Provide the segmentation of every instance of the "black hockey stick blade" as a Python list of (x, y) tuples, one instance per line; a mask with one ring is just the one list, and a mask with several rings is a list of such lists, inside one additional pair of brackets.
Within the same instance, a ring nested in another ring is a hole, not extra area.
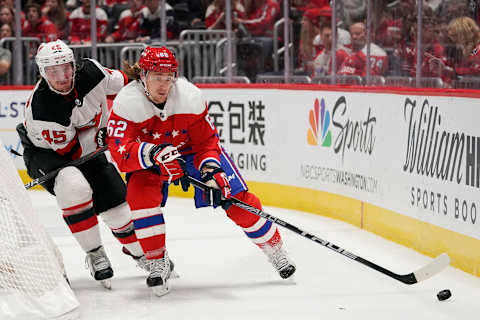
[(35, 186), (43, 183), (49, 180), (57, 175), (59, 171), (68, 166), (77, 166), (86, 162), (98, 156), (104, 152), (108, 149), (108, 146), (103, 146), (103, 147), (80, 158), (73, 160), (66, 165), (58, 168), (49, 172), (43, 176), (35, 179), (24, 185), (24, 186), (27, 190)]
[[(381, 266), (354, 254), (328, 241), (322, 239), (312, 234), (302, 230), (295, 226), (283, 220), (269, 214), (242, 201), (232, 197), (231, 200), (234, 205), (256, 215), (283, 227), (301, 236), (313, 241), (338, 253), (346, 257), (356, 261), (403, 283), (410, 285), (426, 280), (444, 270), (450, 264), (450, 257), (445, 253), (443, 253), (426, 265), (414, 272), (408, 274), (402, 275), (393, 272)], [(188, 175), (191, 184), (200, 189), (204, 190), (208, 188), (206, 184)]]

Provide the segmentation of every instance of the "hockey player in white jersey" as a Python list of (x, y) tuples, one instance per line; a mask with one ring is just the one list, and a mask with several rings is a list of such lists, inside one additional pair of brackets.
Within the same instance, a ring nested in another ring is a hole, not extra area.
[[(28, 174), (32, 178), (37, 178), (78, 158), (97, 149), (103, 142), (102, 135), (105, 129), (98, 130), (107, 117), (107, 95), (116, 95), (127, 82), (125, 74), (118, 70), (107, 69), (93, 59), (83, 59), (80, 65), (76, 65), (73, 52), (64, 42), (58, 40), (40, 45), (35, 59), (42, 77), (33, 90), (26, 104), (24, 123), (16, 126), (24, 148), (23, 155)], [(98, 225), (97, 215), (99, 215), (122, 245), (124, 251), (136, 259), (140, 266), (145, 259), (143, 251), (137, 240), (131, 216), (131, 212), (126, 200), (126, 186), (116, 169), (103, 154), (77, 167), (68, 166), (61, 170), (54, 179), (49, 180), (42, 185), (56, 197), (57, 202), (62, 211), (64, 220), (77, 241), (86, 254), (86, 261), (94, 279), (101, 282), (105, 287), (110, 288), (110, 279), (113, 275), (112, 267), (103, 247)]]
[(201, 90), (183, 78), (177, 78), (177, 62), (171, 51), (164, 47), (160, 48), (146, 47), (137, 65), (125, 67), (131, 79), (136, 79), (122, 89), (115, 99), (108, 123), (109, 149), (120, 170), (127, 173), (127, 200), (131, 208), (138, 238), (151, 268), (146, 284), (159, 296), (169, 292), (169, 262), (165, 239), (165, 221), (162, 210), (167, 200), (169, 183), (180, 180), (184, 189), (188, 189), (188, 182), (184, 175), (186, 171), (192, 176), (205, 182), (210, 188), (206, 193), (195, 189), (195, 203), (197, 207), (220, 206), (224, 209), (228, 217), (238, 225), (252, 242), (263, 250), (282, 278), (289, 278), (295, 271), (295, 264), (290, 260), (283, 247), (283, 242), (276, 226), (270, 222), (236, 206), (232, 206), (228, 199), (232, 195), (257, 208), (262, 209), (260, 200), (248, 190), (247, 186), (233, 162), (220, 144), (217, 130), (209, 118), (205, 100), (202, 96)]

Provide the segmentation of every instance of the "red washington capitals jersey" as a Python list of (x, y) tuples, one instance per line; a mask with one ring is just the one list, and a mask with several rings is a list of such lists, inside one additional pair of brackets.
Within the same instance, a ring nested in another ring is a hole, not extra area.
[(170, 144), (177, 147), (182, 155), (194, 154), (194, 165), (198, 170), (207, 161), (212, 161), (220, 163), (220, 149), (218, 135), (216, 129), (209, 119), (206, 104), (200, 89), (185, 79), (180, 77), (172, 86), (165, 104), (161, 110), (146, 97), (143, 85), (138, 81), (132, 82), (122, 89), (113, 102), (113, 108), (107, 125), (109, 138), (109, 149), (113, 158), (122, 172), (131, 172), (137, 170), (149, 168), (149, 163), (145, 161), (145, 150), (148, 150), (151, 144)]

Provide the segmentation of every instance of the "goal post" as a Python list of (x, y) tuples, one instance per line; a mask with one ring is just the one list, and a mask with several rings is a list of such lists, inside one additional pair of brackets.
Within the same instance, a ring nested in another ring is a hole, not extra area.
[(0, 139), (0, 319), (77, 319), (79, 303), (64, 276), (63, 260), (60, 252), (42, 226), (41, 222), (35, 213), (29, 196), (20, 178), (12, 160), (6, 151)]

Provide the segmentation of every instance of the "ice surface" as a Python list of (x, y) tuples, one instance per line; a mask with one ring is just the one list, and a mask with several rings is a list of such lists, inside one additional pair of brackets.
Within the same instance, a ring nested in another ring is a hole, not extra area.
[[(72, 287), (80, 302), (82, 319), (148, 320), (207, 319), (289, 319), (366, 319), (371, 320), (400, 319), (404, 320), (429, 319), (474, 319), (480, 314), (479, 292), (480, 279), (451, 267), (429, 280), (412, 286), (405, 285), (287, 230), (280, 228), (287, 249), (297, 266), (295, 281), (282, 280), (260, 250), (251, 243), (239, 228), (229, 220), (221, 209), (195, 209), (191, 199), (170, 198), (164, 212), (167, 229), (167, 248), (181, 278), (172, 280), (172, 291), (159, 299), (145, 285), (146, 274), (128, 257), (121, 253), (121, 246), (105, 226), (101, 224), (102, 237), (115, 273), (111, 291), (105, 289), (91, 278), (84, 264), (85, 256), (64, 223), (54, 198), (44, 191), (29, 191), (32, 201), (46, 228), (62, 252)], [(303, 212), (267, 207), (267, 212), (397, 273), (403, 274), (411, 272), (429, 262), (431, 258), (342, 222)], [(453, 292), (449, 300), (438, 302), (436, 292), (447, 288)]]

